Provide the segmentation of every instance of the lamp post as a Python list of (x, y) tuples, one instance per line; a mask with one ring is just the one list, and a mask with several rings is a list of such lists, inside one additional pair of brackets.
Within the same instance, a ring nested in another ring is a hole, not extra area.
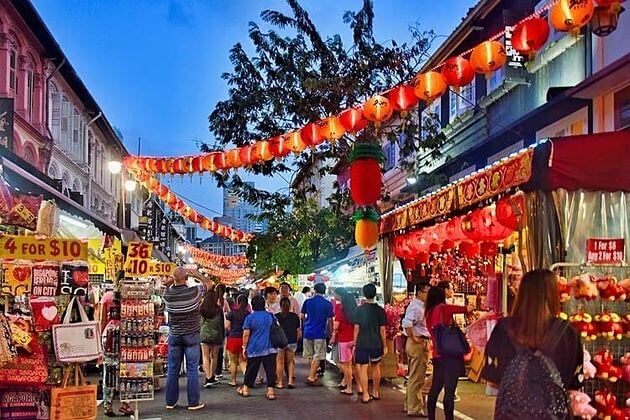
[(134, 180), (126, 179), (125, 174), (122, 167), (122, 163), (119, 161), (109, 161), (108, 164), (108, 169), (111, 174), (115, 175), (120, 174), (121, 176), (120, 200), (120, 204), (118, 212), (119, 222), (119, 226), (121, 229), (126, 227), (125, 219), (126, 201), (126, 192), (133, 192), (136, 187), (136, 183)]

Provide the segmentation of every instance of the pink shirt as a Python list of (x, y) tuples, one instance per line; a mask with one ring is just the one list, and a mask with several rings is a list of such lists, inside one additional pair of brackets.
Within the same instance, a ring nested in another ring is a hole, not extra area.
[(462, 313), (466, 313), (468, 309), (464, 306), (462, 306), (443, 304), (439, 304), (427, 313), (426, 320), (427, 327), (430, 333), (433, 346), (433, 358), (438, 359), (442, 357), (438, 352), (435, 340), (434, 327), (444, 322), (445, 325), (452, 325), (452, 318), (454, 314)]

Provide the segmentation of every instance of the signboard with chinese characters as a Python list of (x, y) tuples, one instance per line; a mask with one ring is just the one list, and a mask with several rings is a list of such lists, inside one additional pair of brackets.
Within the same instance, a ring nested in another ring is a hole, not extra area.
[(4, 147), (10, 150), (13, 150), (13, 136), (14, 114), (14, 100), (11, 98), (0, 98), (0, 146)]
[(590, 264), (620, 264), (624, 262), (625, 258), (625, 239), (617, 238), (588, 238), (586, 246), (586, 262)]
[(527, 83), (527, 72), (525, 66), (527, 58), (514, 49), (512, 45), (512, 33), (515, 26), (519, 20), (519, 15), (509, 10), (504, 10), (504, 17), (505, 30), (504, 41), (504, 45), (506, 53), (506, 62), (504, 67), (505, 77), (506, 81), (517, 83)]

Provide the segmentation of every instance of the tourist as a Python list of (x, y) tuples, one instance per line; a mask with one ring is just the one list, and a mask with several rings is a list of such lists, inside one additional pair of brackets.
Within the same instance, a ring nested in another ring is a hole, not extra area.
[(415, 417), (426, 417), (425, 402), (421, 391), (425, 382), (427, 365), (429, 354), (429, 346), (430, 334), (427, 328), (425, 316), (425, 304), (430, 286), (428, 282), (421, 282), (415, 286), (415, 299), (410, 303), (406, 309), (404, 318), (401, 324), (407, 335), (406, 350), (409, 368), (406, 395), (405, 410), (408, 416)]
[(298, 315), (299, 316), (301, 310), (301, 306), (295, 297), (291, 293), (292, 289), (289, 283), (285, 281), (280, 284), (280, 298), (288, 298), (291, 304), (290, 307), (290, 311)]
[[(168, 354), (168, 364), (167, 381), (165, 393), (166, 409), (170, 410), (176, 408), (179, 395), (179, 371), (185, 355), (187, 371), (187, 389), (188, 409), (192, 411), (202, 409), (204, 404), (200, 403), (199, 380), (198, 370), (200, 355), (200, 302), (207, 288), (210, 289), (214, 286), (211, 280), (201, 275), (198, 271), (188, 272), (183, 267), (177, 267), (173, 272), (173, 277), (163, 283), (167, 287), (163, 297), (169, 321)], [(189, 287), (187, 281), (189, 275), (203, 282)]]
[(325, 361), (327, 349), (326, 336), (327, 338), (327, 326), (334, 316), (333, 305), (324, 296), (326, 291), (326, 287), (324, 283), (317, 283), (314, 287), (315, 295), (305, 301), (302, 307), (303, 330), (304, 344), (303, 356), (310, 361), (310, 368), (308, 376), (306, 380), (306, 384), (312, 386), (322, 386), (318, 379), (317, 372), (321, 361)]
[(225, 334), (223, 310), (218, 303), (218, 297), (216, 291), (213, 289), (208, 291), (204, 297), (200, 310), (201, 314), (201, 346), (202, 352), (203, 370), (205, 374), (205, 382), (204, 387), (208, 388), (219, 383), (215, 375), (218, 362), (219, 351), (223, 344)]
[[(215, 374), (215, 379), (223, 379), (223, 369), (228, 370), (228, 365), (229, 363), (226, 352), (224, 351), (225, 343), (225, 335), (223, 341), (224, 342), (220, 346), (217, 359), (218, 361), (216, 365)], [(220, 308), (222, 308), (224, 319), (225, 321), (225, 316), (231, 311), (230, 306), (227, 298), (226, 297), (227, 288), (223, 283), (216, 285), (217, 299), (217, 303)]]
[(260, 296), (253, 296), (252, 303), (253, 312), (246, 317), (243, 327), (243, 354), (247, 359), (247, 363), (244, 381), (244, 386), (237, 388), (237, 393), (244, 397), (249, 397), (250, 389), (254, 387), (257, 374), (261, 365), (263, 366), (266, 374), (267, 386), (266, 399), (275, 401), (276, 397), (274, 388), (276, 384), (276, 357), (277, 349), (272, 345), (270, 336), (271, 326), (275, 319), (274, 315), (270, 314), (266, 311), (265, 299)]
[(352, 323), (352, 317), (357, 306), (354, 298), (343, 286), (335, 289), (335, 297), (338, 302), (334, 308), (334, 318), (332, 335), (330, 342), (337, 345), (339, 367), (343, 375), (343, 378), (339, 386), (343, 395), (353, 395), (353, 366), (352, 362), (353, 356), (354, 325)]
[[(493, 362), (485, 364), (481, 375), (493, 388), (499, 388), (506, 369), (517, 355), (520, 349), (540, 350), (554, 365), (560, 375), (565, 390), (577, 390), (582, 387), (583, 373), (583, 347), (579, 335), (572, 325), (556, 317), (561, 310), (557, 288), (557, 276), (549, 270), (539, 269), (525, 273), (520, 283), (512, 311), (510, 316), (499, 320), (493, 331), (487, 344), (485, 358)], [(543, 383), (542, 378), (537, 378), (538, 382)]]
[(230, 382), (228, 384), (231, 386), (236, 386), (236, 380), (239, 367), (244, 375), (246, 364), (246, 359), (243, 354), (243, 326), (245, 319), (249, 314), (247, 295), (243, 294), (238, 296), (236, 300), (237, 308), (231, 310), (227, 317), (225, 326), (228, 334), (226, 349), (229, 359)]
[(298, 302), (300, 310), (301, 311), (302, 306), (305, 300), (310, 297), (311, 288), (307, 286), (306, 286), (302, 288), (302, 290), (297, 292), (294, 297), (295, 297)]
[(449, 281), (447, 280), (443, 280), (439, 282), (436, 286), (443, 289), (445, 293), (446, 303), (451, 304), (455, 303), (454, 302), (454, 298), (455, 292), (453, 284)]
[[(377, 293), (375, 285), (370, 283), (363, 286), (363, 294), (366, 301), (356, 309), (352, 318), (354, 329), (355, 363), (357, 364), (358, 386), (363, 391), (362, 398), (362, 403), (368, 403), (374, 400), (380, 400), (380, 385), (381, 375), (380, 362), (383, 355), (387, 353), (386, 330), (387, 319), (384, 309), (374, 301)], [(372, 365), (372, 372), (373, 390), (371, 394), (368, 393), (368, 365)]]
[(452, 357), (440, 354), (437, 350), (434, 328), (439, 325), (452, 325), (454, 314), (471, 312), (474, 308), (446, 304), (446, 297), (445, 290), (440, 287), (431, 287), (428, 292), (425, 311), (427, 327), (430, 333), (433, 346), (433, 377), (427, 401), (429, 419), (435, 419), (435, 411), (439, 394), (444, 389), (443, 403), (446, 420), (452, 420), (454, 413), (454, 398), (459, 376), (465, 375), (463, 355), (459, 357)]
[(281, 310), (278, 297), (278, 291), (275, 287), (269, 286), (265, 288), (264, 293), (266, 305), (266, 310), (273, 314), (280, 312)]
[(298, 315), (291, 311), (291, 300), (285, 296), (280, 299), (280, 304), (282, 311), (275, 315), (286, 336), (288, 344), (286, 348), (278, 350), (277, 359), (277, 383), (276, 387), (280, 389), (284, 388), (283, 379), (286, 365), (287, 381), (287, 388), (292, 389), (296, 386), (294, 385), (295, 369), (295, 354), (297, 347), (297, 341), (301, 335), (300, 320)]

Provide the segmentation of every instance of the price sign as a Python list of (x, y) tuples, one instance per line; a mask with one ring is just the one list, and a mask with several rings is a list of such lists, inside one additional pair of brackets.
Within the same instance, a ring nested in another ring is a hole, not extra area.
[(55, 238), (37, 239), (33, 237), (6, 235), (0, 235), (0, 258), (7, 259), (41, 260), (56, 261), (87, 261), (87, 243), (78, 240)]
[(173, 263), (161, 262), (148, 259), (130, 259), (125, 266), (125, 273), (127, 277), (151, 277), (158, 276), (162, 277), (171, 275), (176, 265)]
[(176, 264), (174, 263), (162, 262), (154, 261), (150, 266), (150, 276), (158, 276), (163, 277), (172, 275), (174, 268), (175, 270)]
[(586, 261), (587, 263), (598, 264), (618, 264), (624, 262), (625, 258), (625, 239), (621, 239), (617, 238), (613, 239), (609, 238), (587, 238)]
[(152, 254), (153, 247), (153, 243), (141, 242), (130, 242), (127, 252), (127, 259), (150, 259)]

